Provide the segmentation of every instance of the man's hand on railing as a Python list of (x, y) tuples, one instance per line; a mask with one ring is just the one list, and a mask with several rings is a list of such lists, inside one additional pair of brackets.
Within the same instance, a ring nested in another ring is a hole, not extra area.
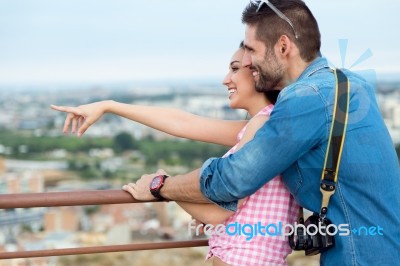
[(153, 174), (148, 174), (142, 175), (140, 179), (135, 183), (130, 183), (128, 184), (123, 186), (122, 189), (128, 192), (136, 199), (142, 201), (149, 201), (158, 200), (151, 194), (150, 189), (150, 184), (155, 176), (162, 175), (167, 175), (167, 174), (164, 170), (160, 169), (155, 173)]

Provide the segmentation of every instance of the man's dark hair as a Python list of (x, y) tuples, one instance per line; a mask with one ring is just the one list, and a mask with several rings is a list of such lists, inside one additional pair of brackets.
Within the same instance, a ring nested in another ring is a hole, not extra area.
[[(258, 7), (258, 3), (251, 2), (244, 10), (242, 16), (242, 22), (245, 24), (256, 27), (256, 35), (259, 40), (265, 42), (267, 49), (271, 49), (276, 43), (281, 35), (286, 35), (295, 43), (299, 50), (301, 58), (306, 62), (310, 62), (318, 56), (319, 54), (321, 43), (321, 37), (317, 22), (310, 10), (302, 0), (270, 0), (269, 2), (289, 18), (293, 25), (294, 31), (287, 21), (279, 17), (268, 5), (264, 3), (258, 12), (256, 11)], [(297, 34), (298, 38), (295, 37), (294, 30)]]

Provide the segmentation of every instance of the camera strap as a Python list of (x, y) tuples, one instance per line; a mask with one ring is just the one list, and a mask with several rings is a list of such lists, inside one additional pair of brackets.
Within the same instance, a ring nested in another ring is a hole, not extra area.
[(346, 75), (340, 69), (335, 69), (334, 71), (336, 79), (336, 86), (334, 107), (332, 121), (325, 159), (320, 184), (320, 190), (322, 194), (322, 202), (320, 212), (320, 218), (325, 219), (328, 210), (328, 206), (330, 198), (335, 192), (337, 182), (340, 163), (346, 132), (348, 118), (348, 114), (350, 94), (350, 84)]

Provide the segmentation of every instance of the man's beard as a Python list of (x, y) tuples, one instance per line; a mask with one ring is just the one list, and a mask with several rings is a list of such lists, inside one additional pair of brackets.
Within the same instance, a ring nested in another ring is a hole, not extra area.
[(256, 91), (261, 92), (269, 91), (278, 89), (282, 86), (278, 86), (280, 83), (281, 85), (282, 77), (281, 75), (273, 75), (273, 76), (268, 74), (259, 72), (259, 77), (255, 84), (256, 90)]
[[(257, 92), (262, 92), (280, 89), (282, 87), (283, 75), (283, 66), (278, 62), (276, 57), (272, 50), (266, 52), (264, 60), (265, 64), (269, 64), (269, 71), (264, 69), (259, 65), (253, 66), (258, 72), (258, 79), (255, 84)], [(271, 60), (267, 60), (268, 57)]]

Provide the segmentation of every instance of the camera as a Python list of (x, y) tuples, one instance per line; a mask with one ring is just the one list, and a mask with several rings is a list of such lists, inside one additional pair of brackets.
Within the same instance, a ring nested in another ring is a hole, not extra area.
[(299, 223), (295, 226), (293, 231), (291, 235), (289, 235), (289, 241), (290, 247), (294, 250), (305, 250), (305, 255), (309, 256), (316, 255), (334, 246), (335, 243), (333, 234), (334, 234), (333, 230), (328, 230), (333, 227), (328, 227), (331, 223), (329, 219), (325, 218), (321, 218), (319, 215), (315, 213), (305, 220), (302, 218), (299, 219)]

